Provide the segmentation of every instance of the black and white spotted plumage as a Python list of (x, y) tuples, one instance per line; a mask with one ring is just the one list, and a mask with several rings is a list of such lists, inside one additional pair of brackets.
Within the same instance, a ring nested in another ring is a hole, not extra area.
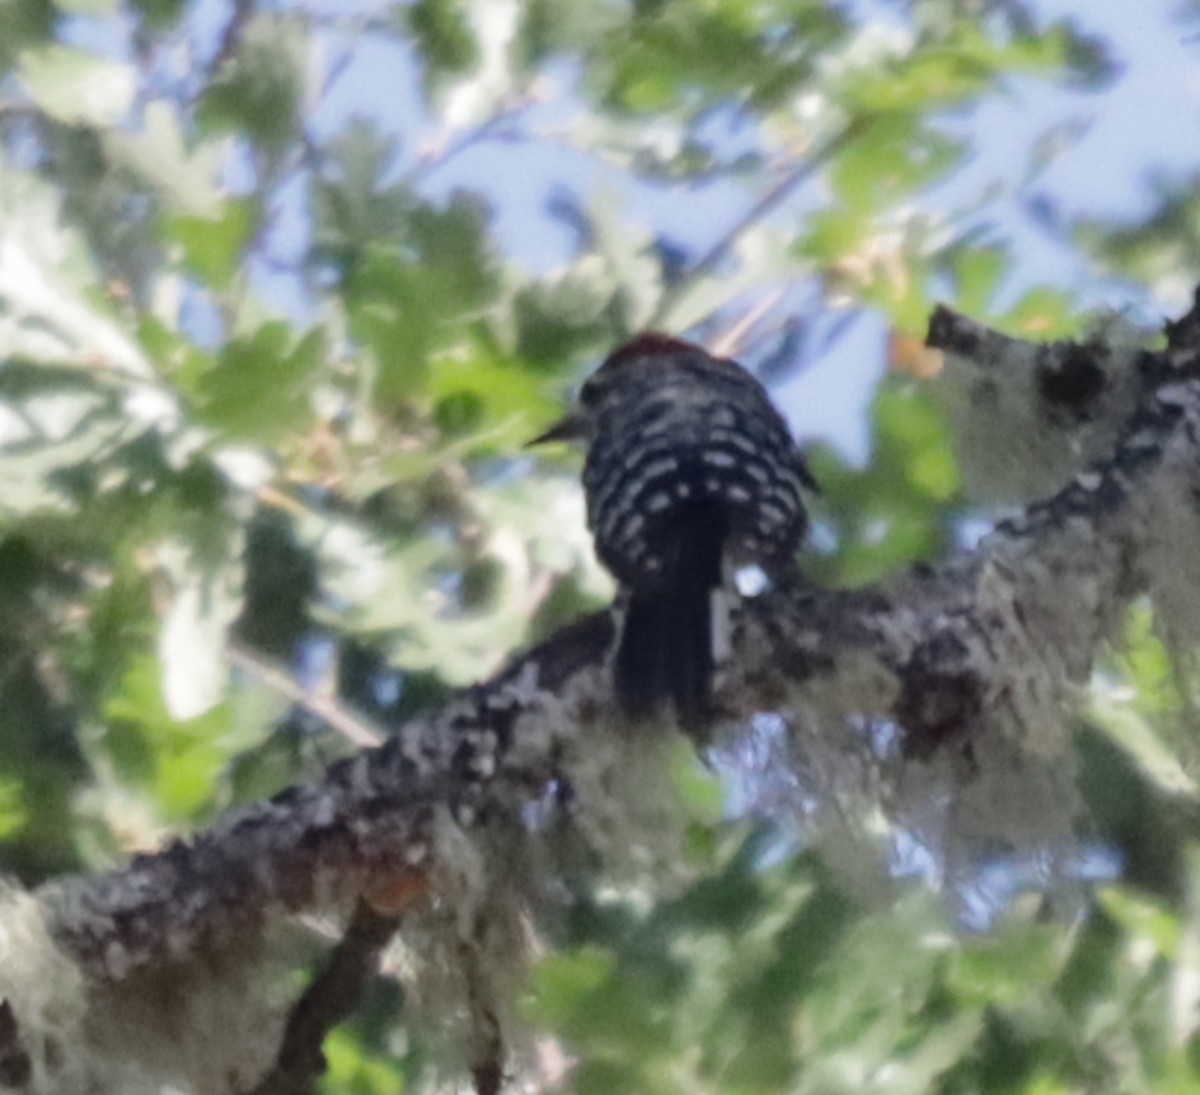
[(648, 333), (615, 350), (583, 386), (575, 413), (546, 437), (580, 436), (588, 445), (583, 478), (589, 523), (599, 557), (621, 585), (624, 611), (615, 665), (616, 692), (627, 714), (644, 718), (671, 702), (684, 725), (701, 725), (708, 719), (714, 658), (713, 596), (734, 566), (756, 563), (771, 573), (790, 564), (808, 526), (802, 491), (814, 485), (785, 422), (759, 381), (737, 363), (713, 357), (700, 347), (664, 335)]

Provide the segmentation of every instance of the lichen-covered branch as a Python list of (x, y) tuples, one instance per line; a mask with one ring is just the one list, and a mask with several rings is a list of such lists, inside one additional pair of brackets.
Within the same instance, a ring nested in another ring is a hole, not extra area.
[[(1160, 606), (1182, 624), (1195, 618), (1200, 576), (1188, 574), (1200, 492), (1200, 388), (1195, 347), (1175, 340), (1167, 353), (1140, 355), (1136, 375), (1140, 393), (1111, 457), (1077, 475), (1056, 494), (1002, 524), (972, 553), (865, 591), (822, 591), (798, 586), (776, 589), (744, 605), (732, 657), (719, 682), (719, 701), (734, 716), (776, 709), (829, 729), (837, 718), (889, 720), (900, 729), (904, 757), (920, 759), (950, 743), (976, 738), (992, 723), (1034, 750), (1044, 748), (1132, 596), (1170, 589), (1184, 598)], [(41, 892), (56, 940), (91, 976), (118, 980), (139, 967), (237, 937), (283, 913), (321, 904), (347, 904), (382, 880), (411, 870), (438, 873), (441, 825), (470, 830), (517, 818), (556, 781), (570, 783), (572, 765), (586, 758), (593, 730), (609, 709), (606, 664), (613, 629), (604, 613), (561, 632), (432, 718), (406, 727), (390, 743), (333, 766), (321, 782), (228, 817), (210, 830), (106, 876), (53, 883)], [(1000, 357), (1028, 351), (943, 310), (934, 317), (934, 342), (976, 356), (1005, 383)], [(1057, 354), (1078, 374), (1108, 376), (1107, 349), (1076, 346)], [(1054, 353), (1033, 354), (1031, 368), (1046, 370)]]
[[(1168, 326), (1165, 351), (1125, 353), (1099, 343), (1038, 348), (1005, 338), (939, 309), (930, 342), (963, 357), (1013, 404), (1023, 403), (1060, 433), (1055, 445), (1071, 459), (1040, 465), (1036, 478), (1060, 475), (1053, 493), (1000, 524), (968, 554), (861, 591), (817, 590), (797, 581), (746, 602), (737, 613), (732, 656), (719, 675), (716, 698), (731, 720), (769, 710), (786, 718), (797, 755), (855, 749), (886, 802), (918, 829), (939, 809), (942, 823), (967, 834), (991, 825), (989, 771), (1054, 805), (1062, 789), (1053, 781), (1030, 780), (1023, 761), (1065, 752), (1067, 718), (1103, 644), (1115, 633), (1132, 598), (1149, 594), (1172, 634), (1186, 640), (1200, 637), (1200, 344), (1195, 314)], [(508, 847), (538, 838), (526, 818), (539, 805), (582, 814), (595, 807), (605, 781), (589, 773), (629, 731), (612, 727), (607, 662), (614, 630), (607, 612), (565, 629), (435, 715), (404, 727), (390, 742), (332, 766), (322, 781), (230, 815), (206, 831), (107, 875), (54, 882), (38, 894), (50, 936), (93, 983), (115, 985), (170, 963), (238, 945), (287, 914), (315, 907), (348, 909), (362, 898), (388, 909), (387, 893), (436, 895), (462, 937), (494, 931), (492, 884), (511, 884)], [(951, 795), (930, 795), (928, 779), (948, 766), (962, 777)], [(1078, 457), (1103, 435), (1111, 439), (1104, 456), (1082, 467)], [(1013, 464), (1043, 457), (1015, 438)]]
[(976, 502), (1017, 506), (1053, 493), (1074, 473), (1109, 456), (1146, 383), (1143, 331), (1133, 332), (1114, 319), (1103, 332), (1082, 343), (1067, 341), (1035, 343), (1006, 336), (941, 306), (931, 316), (928, 345), (945, 353), (945, 366), (931, 389), (951, 419), (952, 433), (966, 494)]

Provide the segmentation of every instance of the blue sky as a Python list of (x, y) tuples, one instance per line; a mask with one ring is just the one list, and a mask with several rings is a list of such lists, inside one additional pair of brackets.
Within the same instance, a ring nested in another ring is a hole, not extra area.
[[(1168, 0), (1036, 0), (1043, 19), (1070, 17), (1108, 42), (1121, 69), (1116, 82), (1099, 93), (1081, 93), (1030, 79), (1013, 81), (1005, 98), (994, 99), (964, 118), (947, 119), (947, 128), (970, 134), (979, 152), (969, 166), (923, 198), (922, 207), (934, 216), (969, 205), (989, 186), (1001, 193), (979, 216), (995, 238), (1012, 240), (1020, 262), (1005, 290), (1009, 302), (1039, 282), (1076, 292), (1090, 305), (1124, 310), (1149, 323), (1184, 306), (1188, 285), (1162, 286), (1160, 296), (1102, 279), (1074, 250), (1052, 240), (1029, 213), (1028, 198), (1043, 197), (1066, 218), (1084, 215), (1133, 219), (1151, 209), (1153, 176), (1197, 170), (1200, 155), (1200, 27), (1172, 19), (1181, 4)], [(548, 195), (564, 187), (585, 201), (603, 197), (616, 203), (623, 219), (679, 241), (698, 254), (723, 234), (755, 198), (751, 189), (723, 182), (699, 188), (669, 188), (629, 183), (624, 174), (554, 140), (513, 144), (482, 141), (422, 177), (421, 188), (433, 197), (461, 188), (484, 191), (495, 212), (494, 235), (508, 260), (530, 273), (545, 274), (571, 258), (571, 232), (544, 211)], [(317, 135), (335, 133), (352, 115), (369, 118), (401, 140), (399, 174), (412, 170), (422, 154), (445, 131), (421, 111), (420, 73), (403, 43), (333, 37), (324, 44), (328, 60), (351, 42), (356, 46), (314, 118)], [(882, 317), (863, 313), (833, 347), (779, 389), (778, 395), (801, 436), (829, 439), (852, 458), (866, 457), (865, 407), (884, 364), (886, 328)], [(569, 132), (586, 114), (571, 93), (572, 73), (564, 67), (547, 81), (547, 100), (527, 116), (532, 126)], [(282, 258), (302, 247), (308, 230), (302, 189), (296, 185), (285, 200), (272, 241), (272, 252)], [(259, 265), (255, 280), (269, 303), (302, 322), (309, 304), (289, 278)], [(1022, 188), (1034, 142), (1056, 128), (1081, 133), (1028, 188)], [(197, 39), (209, 49), (229, 16), (227, 0), (196, 0), (189, 18)], [(386, 7), (375, 0), (311, 0), (303, 7), (345, 17)], [(776, 215), (791, 220), (821, 203), (820, 183), (814, 183)], [(858, 0), (857, 7), (884, 24), (898, 25), (896, 4), (881, 0)], [(100, 24), (87, 20), (80, 36), (95, 44), (105, 38)], [(227, 179), (236, 189), (252, 183), (234, 162)], [(511, 0), (488, 0), (487, 12), (501, 19)], [(120, 34), (112, 39), (112, 52), (120, 52)]]
[[(1007, 98), (992, 100), (964, 120), (947, 123), (971, 132), (979, 152), (972, 163), (923, 202), (933, 212), (965, 205), (991, 184), (1005, 192), (983, 214), (997, 236), (1013, 240), (1020, 260), (1006, 293), (1010, 301), (1038, 282), (1077, 292), (1092, 305), (1127, 310), (1149, 321), (1184, 304), (1182, 293), (1159, 298), (1102, 280), (1076, 252), (1050, 239), (1026, 210), (1030, 192), (1050, 199), (1065, 216), (1138, 217), (1152, 207), (1152, 175), (1194, 169), (1200, 161), (1200, 42), (1187, 40), (1193, 29), (1171, 20), (1176, 5), (1160, 0), (1133, 5), (1126, 0), (1040, 0), (1037, 6), (1044, 18), (1072, 17), (1110, 43), (1121, 71), (1114, 84), (1099, 93), (1081, 93), (1030, 79), (1013, 82)], [(496, 210), (495, 233), (508, 258), (531, 272), (543, 273), (570, 258), (570, 234), (543, 211), (547, 195), (562, 185), (583, 196), (619, 195), (625, 216), (701, 251), (741, 215), (753, 197), (741, 186), (722, 184), (687, 190), (628, 185), (617, 171), (555, 143), (508, 145), (483, 142), (431, 173), (422, 184), (432, 194), (446, 194), (459, 187), (484, 189)], [(798, 432), (831, 440), (851, 456), (865, 458), (866, 434), (864, 409), (883, 364), (886, 330), (882, 318), (866, 315), (824, 356), (778, 392)], [(416, 113), (418, 74), (402, 50), (373, 47), (360, 50), (329, 96), (322, 121), (332, 129), (353, 113), (377, 118), (384, 127), (408, 134), (404, 156), (409, 161), (430, 134), (429, 121)], [(1023, 194), (1020, 185), (1028, 169), (1030, 149), (1041, 133), (1072, 126), (1083, 135), (1065, 149)], [(569, 74), (560, 73), (554, 84), (558, 97), (533, 117), (540, 126), (568, 125), (582, 110), (570, 96)], [(819, 190), (809, 189), (779, 216), (794, 217), (798, 207), (821, 200)], [(893, 18), (890, 5), (870, 5), (880, 18)]]

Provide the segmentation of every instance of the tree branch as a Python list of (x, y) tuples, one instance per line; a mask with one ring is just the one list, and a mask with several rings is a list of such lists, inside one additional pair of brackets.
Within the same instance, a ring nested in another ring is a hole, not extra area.
[(313, 1083), (324, 1071), (326, 1063), (321, 1044), (332, 1029), (351, 1014), (359, 1002), (366, 983), (375, 973), (379, 955), (398, 927), (398, 918), (379, 913), (363, 900), (357, 907), (344, 936), (322, 969), (294, 1006), (283, 1036), (274, 1067), (249, 1095), (300, 1095), (313, 1089)]
[(237, 643), (231, 643), (228, 654), (230, 663), (244, 671), (309, 714), (321, 720), (356, 746), (361, 747), (378, 746), (384, 739), (385, 733), (364, 716), (350, 710), (333, 696), (314, 692), (303, 687), (281, 666)]
[[(1133, 395), (1109, 455), (994, 529), (973, 552), (862, 590), (818, 590), (796, 582), (742, 603), (736, 615), (731, 657), (718, 675), (716, 699), (731, 721), (769, 710), (786, 717), (796, 765), (806, 755), (813, 771), (838, 771), (829, 758), (852, 751), (893, 817), (918, 828), (931, 825), (931, 810), (955, 841), (994, 840), (997, 823), (1013, 841), (1036, 838), (1038, 820), (1020, 807), (998, 822), (994, 779), (1042, 810), (1062, 809), (1070, 774), (1036, 764), (1068, 754), (1068, 718), (1104, 644), (1119, 630), (1132, 599), (1149, 594), (1169, 634), (1200, 640), (1200, 324), (1193, 315), (1169, 326), (1166, 351), (1122, 354), (1081, 346), (1062, 353)], [(575, 817), (606, 806), (598, 800), (636, 775), (619, 746), (638, 737), (610, 725), (611, 697), (607, 661), (615, 632), (604, 611), (565, 629), (438, 713), (408, 725), (383, 745), (331, 766), (322, 781), (230, 815), (206, 831), (106, 875), (55, 881), (37, 894), (51, 937), (92, 982), (111, 984), (253, 938), (283, 914), (315, 907), (353, 908), (361, 897), (419, 875), (433, 905), (440, 898), (464, 946), (486, 937), (504, 912), (495, 889), (528, 885), (507, 851), (545, 830), (529, 823), (529, 811), (551, 803)], [(1036, 373), (1004, 375), (1003, 359), (1028, 349), (941, 310), (930, 340), (969, 356), (1004, 383), (1023, 384)], [(489, 985), (470, 1004), (479, 1013), (477, 1067), (482, 1090), (498, 1081), (496, 999)], [(929, 782), (938, 772), (948, 780), (932, 795)]]
[(1114, 321), (1098, 336), (1082, 342), (1033, 343), (1005, 335), (939, 306), (931, 318), (927, 345), (946, 352), (945, 366), (931, 390), (950, 416), (954, 443), (966, 492), (972, 501), (1013, 506), (1052, 493), (1078, 471), (1111, 455), (1132, 410), (1145, 393), (1143, 334), (1126, 332)]
[(498, 816), (515, 817), (560, 774), (560, 754), (578, 738), (577, 719), (591, 721), (605, 700), (602, 665), (613, 634), (609, 614), (599, 613), (563, 631), (489, 682), (468, 691), (437, 716), (409, 724), (383, 745), (332, 765), (318, 785), (288, 789), (270, 802), (232, 813), (208, 830), (154, 855), (139, 856), (125, 869), (101, 876), (54, 881), (40, 890), (56, 940), (91, 977), (117, 981), (166, 957), (180, 959), (208, 946), (224, 947), (254, 932), (278, 915), (321, 905), (347, 907), (362, 893), (415, 870), (433, 870), (442, 827), (456, 824), (469, 830)]

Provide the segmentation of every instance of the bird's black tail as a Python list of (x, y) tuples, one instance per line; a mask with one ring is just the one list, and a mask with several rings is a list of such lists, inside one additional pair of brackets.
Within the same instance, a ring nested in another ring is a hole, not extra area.
[(690, 731), (703, 728), (711, 717), (711, 688), (714, 665), (713, 594), (722, 583), (722, 553), (727, 530), (724, 518), (713, 506), (701, 505), (673, 515), (670, 536), (664, 548), (662, 580), (652, 588), (628, 592), (615, 663), (615, 689), (624, 713), (631, 718), (647, 718), (671, 702), (682, 726)]

